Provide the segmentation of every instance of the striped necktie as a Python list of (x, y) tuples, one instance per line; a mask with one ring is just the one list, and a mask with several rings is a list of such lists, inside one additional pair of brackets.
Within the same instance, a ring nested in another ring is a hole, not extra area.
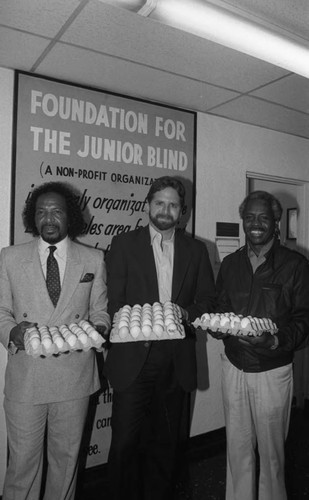
[(47, 259), (47, 265), (46, 282), (49, 295), (55, 307), (56, 307), (60, 294), (61, 290), (60, 279), (59, 267), (56, 259), (54, 253), (57, 248), (56, 246), (49, 246), (49, 251), (50, 251), (49, 255)]

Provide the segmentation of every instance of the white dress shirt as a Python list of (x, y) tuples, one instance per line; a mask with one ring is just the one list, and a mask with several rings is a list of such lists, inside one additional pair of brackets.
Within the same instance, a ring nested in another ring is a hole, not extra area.
[(156, 267), (159, 292), (159, 299), (161, 303), (171, 300), (172, 294), (172, 281), (173, 275), (174, 253), (174, 241), (175, 231), (173, 232), (172, 237), (168, 240), (163, 240), (161, 235), (153, 226), (149, 225), (151, 242), (153, 249), (154, 256)]
[(59, 268), (60, 278), (60, 282), (62, 286), (65, 271), (67, 255), (68, 240), (68, 236), (56, 244), (52, 245), (43, 240), (40, 236), (38, 243), (38, 249), (41, 262), (43, 273), (46, 280), (46, 269), (47, 259), (50, 253), (49, 248), (51, 246), (56, 246), (56, 251), (55, 249), (54, 255), (57, 261)]

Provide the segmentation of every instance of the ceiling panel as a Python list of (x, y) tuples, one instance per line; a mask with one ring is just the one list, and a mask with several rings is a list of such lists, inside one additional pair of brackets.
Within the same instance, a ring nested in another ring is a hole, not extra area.
[(0, 2), (0, 24), (41, 35), (48, 37), (54, 37), (62, 27), (72, 13), (80, 4), (79, 0), (52, 0), (52, 2), (49, 0), (6, 0)]
[[(121, 59), (115, 59), (96, 52), (89, 53), (85, 49), (57, 43), (36, 70), (41, 74), (71, 81), (78, 81), (83, 84), (126, 95), (136, 96), (175, 106), (198, 110), (204, 109), (215, 106), (239, 95), (234, 92), (209, 85), (183, 77), (179, 78), (174, 75), (138, 64), (133, 64)], [(79, 69), (83, 68), (82, 75)]]
[(300, 76), (292, 74), (285, 78), (276, 82), (274, 82), (267, 86), (249, 94), (266, 99), (303, 112), (309, 113), (309, 80)]
[(46, 48), (50, 42), (50, 40), (41, 38), (34, 35), (25, 33), (20, 31), (11, 30), (0, 25), (0, 66), (28, 71), (29, 71), (32, 66), (40, 55)]
[(302, 137), (309, 138), (309, 116), (303, 113), (293, 110), (259, 99), (246, 96), (244, 96), (218, 107), (209, 112), (218, 116), (222, 116), (243, 122), (254, 124), (267, 128), (295, 135)]

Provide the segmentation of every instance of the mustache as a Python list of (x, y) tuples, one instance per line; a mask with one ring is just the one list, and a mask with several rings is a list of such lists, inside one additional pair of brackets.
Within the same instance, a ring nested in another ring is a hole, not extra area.
[(169, 215), (159, 214), (156, 217), (157, 219), (162, 218), (160, 219), (173, 220), (172, 216)]
[(57, 224), (43, 224), (42, 227), (42, 229), (49, 228), (59, 228), (59, 225)]

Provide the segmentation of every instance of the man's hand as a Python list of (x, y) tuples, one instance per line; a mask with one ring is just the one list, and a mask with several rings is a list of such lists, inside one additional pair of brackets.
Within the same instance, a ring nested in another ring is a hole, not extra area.
[(12, 341), (19, 350), (25, 350), (24, 341), (24, 335), (26, 331), (26, 329), (32, 327), (36, 327), (38, 323), (36, 323), (24, 321), (14, 326), (10, 332), (9, 342), (10, 341)]
[(182, 321), (183, 320), (187, 322), (189, 322), (189, 315), (188, 311), (183, 308), (184, 307), (178, 306), (181, 312), (182, 317)]
[(230, 334), (226, 332), (221, 332), (220, 330), (214, 331), (210, 329), (207, 328), (207, 333), (208, 333), (214, 338), (219, 339), (217, 340), (222, 340), (230, 336)]
[(244, 344), (249, 344), (253, 346), (266, 348), (269, 349), (274, 345), (274, 340), (273, 335), (269, 332), (262, 332), (264, 333), (259, 336), (248, 336), (238, 337), (240, 342)]
[(109, 331), (108, 330), (106, 326), (104, 325), (93, 325), (96, 330), (97, 330), (99, 334), (103, 336), (105, 338), (109, 337), (108, 336)]

